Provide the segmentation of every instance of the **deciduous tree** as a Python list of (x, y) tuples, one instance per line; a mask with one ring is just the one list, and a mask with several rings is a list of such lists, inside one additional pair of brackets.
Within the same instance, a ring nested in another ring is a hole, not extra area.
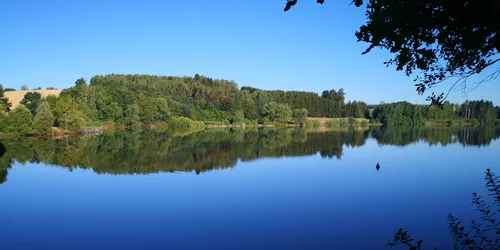
[(6, 131), (9, 132), (14, 133), (27, 134), (32, 133), (32, 120), (33, 118), (30, 111), (23, 105), (18, 105), (17, 107), (8, 114)]
[(45, 132), (50, 130), (54, 123), (54, 117), (51, 110), (50, 105), (48, 102), (44, 102), (39, 105), (39, 106), (36, 111), (36, 116), (35, 114), (33, 125), (33, 129), (37, 132)]

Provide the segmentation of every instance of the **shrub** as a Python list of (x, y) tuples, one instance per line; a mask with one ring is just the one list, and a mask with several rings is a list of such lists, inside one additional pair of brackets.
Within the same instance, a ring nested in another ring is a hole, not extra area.
[(266, 117), (265, 117), (261, 119), (260, 123), (263, 125), (271, 125), (275, 124)]
[(204, 123), (208, 126), (218, 126), (227, 125), (224, 122), (220, 121), (205, 121)]
[(355, 124), (356, 120), (352, 117), (349, 117), (348, 120), (348, 124), (352, 124), (351, 125)]
[(86, 125), (88, 127), (100, 127), (102, 126), (102, 122), (98, 121), (93, 121), (95, 122), (87, 122)]
[(321, 121), (317, 120), (312, 120), (312, 127), (316, 128), (321, 127), (322, 124)]
[(349, 124), (349, 118), (340, 118), (340, 126), (343, 127), (348, 126)]
[(206, 124), (208, 126), (221, 126), (230, 125), (230, 124), (229, 120), (223, 120), (221, 121), (205, 121), (204, 124)]
[(181, 130), (186, 129), (202, 129), (206, 127), (206, 125), (202, 122), (198, 121), (194, 121), (188, 118), (184, 117), (174, 117), (170, 119), (168, 123), (168, 127), (171, 129), (177, 129)]
[(369, 124), (367, 120), (363, 120), (361, 123), (362, 126), (364, 127), (368, 127)]
[(308, 119), (307, 118), (304, 122), (303, 126), (308, 127), (312, 127), (312, 122), (313, 124), (312, 120)]
[(244, 121), (245, 125), (248, 126), (255, 126), (259, 123), (255, 120), (250, 120), (245, 118)]
[(237, 110), (236, 112), (235, 110), (234, 117), (234, 123), (240, 123), (244, 122), (245, 118), (244, 116), (244, 112), (241, 110)]
[(331, 119), (333, 120), (328, 120), (326, 123), (326, 127), (331, 128), (339, 128), (340, 126), (340, 120), (336, 119)]

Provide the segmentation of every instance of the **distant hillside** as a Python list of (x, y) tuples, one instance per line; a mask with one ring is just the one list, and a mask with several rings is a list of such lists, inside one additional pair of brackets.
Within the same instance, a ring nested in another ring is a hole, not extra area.
[(46, 97), (50, 95), (59, 96), (61, 92), (61, 90), (30, 90), (26, 91), (8, 91), (4, 93), (4, 96), (7, 97), (12, 104), (12, 109), (19, 105), (20, 101), (23, 99), (25, 94), (29, 92), (37, 92), (41, 94), (42, 98)]

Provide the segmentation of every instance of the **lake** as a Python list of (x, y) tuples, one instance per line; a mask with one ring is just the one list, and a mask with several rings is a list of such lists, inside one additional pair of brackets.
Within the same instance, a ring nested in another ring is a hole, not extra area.
[(305, 129), (216, 129), (193, 133), (175, 134), (152, 132), (103, 134), (90, 137), (50, 139), (46, 138), (5, 138), (0, 141), (0, 249), (308, 249), (384, 249), (400, 226), (408, 230), (413, 238), (423, 239), (426, 248), (450, 249), (454, 243), (448, 228), (447, 215), (451, 212), (465, 221), (479, 217), (470, 202), (472, 191), (487, 195), (483, 177), (487, 167), (499, 174), (500, 128), (351, 128), (340, 131), (309, 131)]

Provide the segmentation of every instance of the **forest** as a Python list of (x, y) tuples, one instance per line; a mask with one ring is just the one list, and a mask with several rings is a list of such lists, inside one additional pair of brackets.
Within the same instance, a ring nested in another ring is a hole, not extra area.
[(382, 123), (388, 125), (419, 125), (423, 124), (427, 121), (439, 121), (444, 122), (448, 125), (481, 124), (497, 124), (500, 117), (500, 107), (494, 106), (492, 102), (483, 100), (477, 101), (471, 101), (467, 100), (460, 105), (448, 102), (444, 102), (443, 106), (431, 105), (417, 105), (406, 102), (400, 102), (375, 106), (373, 112), (373, 117)]
[(382, 123), (386, 125), (420, 125), (427, 121), (445, 121), (451, 125), (457, 123), (495, 123), (500, 116), (500, 108), (489, 101), (467, 101), (460, 105), (447, 102), (441, 106), (417, 105), (405, 102), (369, 106), (363, 101), (345, 101), (346, 94), (342, 88), (322, 91), (321, 95), (313, 92), (262, 90), (246, 86), (239, 88), (234, 81), (214, 79), (196, 74), (194, 77), (184, 77), (141, 75), (127, 75), (112, 74), (95, 76), (88, 82), (83, 79), (78, 79), (73, 87), (63, 90), (59, 97), (51, 96), (43, 98), (35, 91), (27, 93), (19, 106), (11, 110), (11, 105), (4, 95), (4, 90), (0, 87), (0, 132), (26, 134), (46, 133), (55, 127), (67, 131), (80, 131), (87, 127), (116, 126), (130, 129), (145, 128), (201, 129), (208, 125), (235, 125), (280, 124), (294, 123), (298, 125), (307, 125), (306, 117), (315, 117), (338, 118), (342, 117), (370, 119), (372, 123)]

